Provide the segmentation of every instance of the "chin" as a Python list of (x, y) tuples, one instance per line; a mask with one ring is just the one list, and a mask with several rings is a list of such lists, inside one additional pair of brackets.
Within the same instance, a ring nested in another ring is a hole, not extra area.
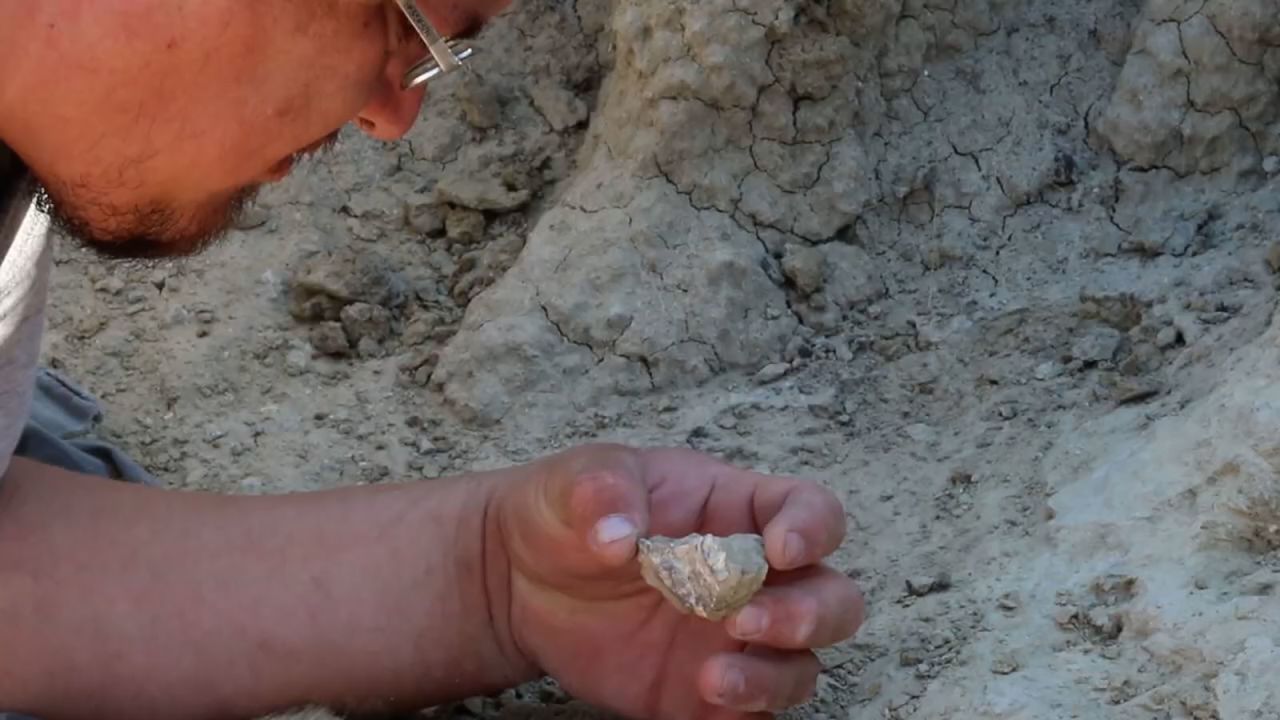
[(256, 195), (260, 186), (255, 184), (242, 188), (229, 197), (218, 198), (198, 207), (182, 207), (155, 205), (103, 208), (101, 204), (90, 205), (86, 208), (79, 207), (73, 198), (60, 197), (44, 188), (39, 197), (40, 209), (48, 215), (54, 228), (98, 254), (112, 259), (159, 259), (185, 257), (198, 254), (221, 239), (235, 223), (246, 206)]

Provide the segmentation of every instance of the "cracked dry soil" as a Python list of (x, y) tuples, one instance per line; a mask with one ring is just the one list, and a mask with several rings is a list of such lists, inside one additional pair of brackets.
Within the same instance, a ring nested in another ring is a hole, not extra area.
[[(265, 192), (251, 218), (203, 257), (165, 265), (105, 264), (61, 242), (46, 357), (97, 392), (108, 408), (103, 430), (175, 487), (267, 493), (417, 479), (520, 462), (589, 439), (691, 445), (758, 469), (814, 476), (845, 498), (851, 535), (832, 561), (864, 584), (871, 614), (857, 641), (827, 651), (819, 692), (794, 718), (1274, 718), (1277, 645), (1280, 502), (1280, 331), (1272, 317), (1280, 258), (1280, 6), (1273, 0), (809, 0), (520, 1), (483, 35), (472, 74), (435, 86), (420, 123), (403, 142), (383, 146), (348, 133), (334, 153)], [(427, 717), (600, 717), (547, 683), (429, 711)]]

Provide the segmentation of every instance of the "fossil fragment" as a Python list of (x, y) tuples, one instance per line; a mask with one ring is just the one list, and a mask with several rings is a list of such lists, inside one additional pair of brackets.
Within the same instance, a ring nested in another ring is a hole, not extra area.
[(714, 621), (721, 620), (746, 604), (762, 585), (768, 572), (762, 536), (753, 534), (736, 534), (725, 537), (703, 534), (694, 534), (679, 538), (656, 536), (639, 540), (639, 554), (642, 576), (680, 610)]

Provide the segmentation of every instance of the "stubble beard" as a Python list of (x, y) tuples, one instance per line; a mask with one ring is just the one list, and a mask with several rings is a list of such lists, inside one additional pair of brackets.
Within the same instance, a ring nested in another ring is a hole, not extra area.
[(250, 202), (256, 197), (260, 186), (252, 185), (241, 189), (231, 196), (197, 208), (182, 208), (158, 205), (123, 207), (85, 201), (77, 197), (74, 192), (58, 193), (43, 185), (37, 193), (37, 208), (49, 217), (52, 228), (101, 256), (112, 259), (159, 259), (188, 257), (202, 252), (222, 238), (237, 222)]

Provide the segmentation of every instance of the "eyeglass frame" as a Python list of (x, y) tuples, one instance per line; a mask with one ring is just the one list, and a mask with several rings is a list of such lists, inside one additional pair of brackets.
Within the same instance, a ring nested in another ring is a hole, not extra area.
[(464, 62), (474, 54), (474, 48), (460, 39), (443, 37), (422, 13), (415, 0), (392, 0), (422, 40), (429, 52), (428, 56), (414, 65), (406, 72), (401, 81), (401, 90), (409, 90), (437, 77), (462, 68)]

